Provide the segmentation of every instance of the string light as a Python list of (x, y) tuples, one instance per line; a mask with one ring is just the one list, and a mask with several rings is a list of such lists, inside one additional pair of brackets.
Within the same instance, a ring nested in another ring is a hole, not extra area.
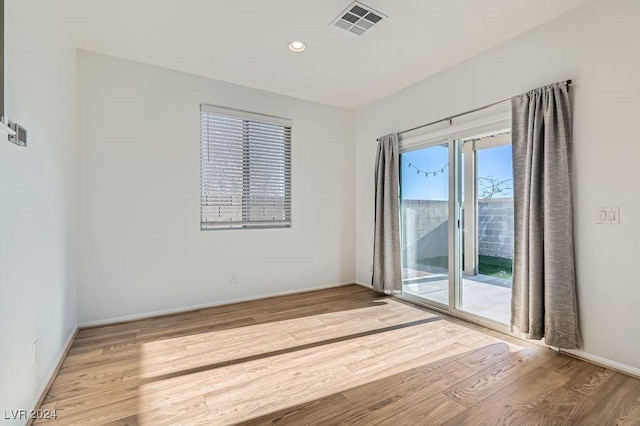
[[(449, 163), (445, 164), (442, 168), (436, 170), (430, 171), (426, 171), (419, 168), (405, 158), (403, 156), (403, 160), (407, 163), (409, 168), (413, 168), (416, 169), (416, 174), (423, 174), (427, 177), (431, 176), (435, 177), (439, 174), (443, 174), (446, 168), (447, 170)], [(503, 134), (508, 134), (512, 133), (509, 131), (505, 131), (503, 132), (494, 134), (486, 137), (491, 137), (492, 139)], [(478, 138), (476, 139), (471, 139), (474, 143), (479, 141), (484, 138)]]
[(426, 178), (427, 177), (431, 176), (436, 177), (438, 173), (439, 174), (440, 174), (444, 173), (445, 169), (447, 169), (449, 165), (448, 163), (439, 169), (438, 169), (431, 171), (426, 171), (419, 168), (405, 158), (403, 158), (408, 165), (409, 168), (413, 168), (416, 170), (416, 174), (421, 175), (419, 174), (424, 174)]
[[(439, 169), (431, 171), (426, 171), (419, 168), (405, 158), (403, 156), (403, 160), (407, 163), (408, 167), (416, 169), (416, 175), (424, 174), (426, 178), (431, 176), (435, 177), (439, 174), (444, 173), (445, 169), (447, 169), (449, 165), (448, 163)], [(494, 137), (504, 134), (508, 134), (512, 133), (509, 131), (504, 131), (506, 132), (497, 133), (486, 137), (496, 138)], [(478, 142), (484, 138), (478, 138), (469, 140), (469, 141)]]

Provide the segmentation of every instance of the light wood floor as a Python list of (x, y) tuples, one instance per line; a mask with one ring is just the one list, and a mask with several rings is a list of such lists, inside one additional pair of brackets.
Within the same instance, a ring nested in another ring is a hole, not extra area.
[(505, 424), (640, 425), (640, 380), (553, 352), (546, 349), (374, 293), (356, 285), (221, 307), (80, 331), (41, 408), (57, 409), (58, 419), (42, 422), (53, 425), (94, 424), (194, 425), (199, 424), (374, 424), (463, 425)]

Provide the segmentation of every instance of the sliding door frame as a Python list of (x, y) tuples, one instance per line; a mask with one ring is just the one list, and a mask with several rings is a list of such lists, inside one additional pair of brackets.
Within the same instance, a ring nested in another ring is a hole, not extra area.
[[(510, 332), (510, 325), (463, 310), (463, 290), (465, 266), (462, 261), (463, 243), (465, 256), (468, 258), (466, 248), (472, 247), (471, 255), (476, 259), (471, 263), (475, 270), (471, 275), (478, 274), (477, 256), (478, 252), (477, 246), (478, 218), (477, 207), (478, 197), (477, 190), (478, 178), (477, 169), (478, 165), (477, 158), (478, 151), (504, 145), (502, 137), (496, 136), (505, 133), (506, 129), (497, 129), (491, 132), (484, 133), (476, 137), (457, 140), (456, 164), (457, 170), (456, 175), (457, 181), (450, 184), (454, 192), (455, 204), (454, 208), (459, 215), (457, 219), (462, 220), (463, 203), (465, 218), (465, 227), (457, 226), (457, 234), (453, 236), (455, 253), (457, 264), (453, 265), (455, 272), (454, 276), (455, 280), (450, 284), (454, 291), (454, 304), (450, 305), (449, 312), (454, 315), (492, 328), (502, 332)], [(464, 201), (462, 199), (462, 190), (465, 186)], [(463, 180), (462, 175), (463, 168), (465, 173)], [(469, 238), (462, 239), (465, 234)], [(464, 153), (464, 160), (461, 154)]]
[[(462, 156), (465, 142), (473, 144), (469, 139), (487, 136), (511, 130), (511, 112), (510, 103), (505, 103), (490, 111), (485, 112), (483, 117), (471, 117), (459, 124), (437, 129), (430, 132), (424, 130), (401, 137), (399, 150), (401, 154), (442, 144), (447, 142), (449, 151), (449, 198), (448, 257), (448, 275), (449, 289), (448, 306), (427, 299), (403, 293), (394, 297), (413, 303), (504, 333), (516, 336), (511, 330), (510, 326), (463, 310), (459, 308), (462, 304), (463, 269), (462, 260), (462, 186), (465, 184), (462, 179), (464, 166)], [(471, 172), (475, 174), (475, 167), (466, 167), (474, 170), (465, 170), (465, 174)], [(405, 225), (403, 216), (400, 221), (403, 230)], [(475, 161), (475, 147), (471, 146), (473, 151), (473, 161)], [(478, 195), (473, 192), (474, 199)], [(403, 257), (403, 267), (406, 262)]]
[[(453, 226), (448, 226), (448, 270), (447, 274), (449, 286), (448, 306), (436, 301), (426, 299), (410, 294), (395, 295), (398, 297), (422, 305), (426, 305), (447, 313), (452, 304), (451, 278), (452, 264), (451, 252), (452, 234), (452, 230)], [(401, 146), (399, 150), (400, 155), (410, 152), (440, 146), (447, 144), (449, 167), (449, 175), (448, 190), (449, 198), (447, 201), (451, 206), (451, 187), (453, 171), (454, 169), (451, 162), (452, 158), (452, 147), (455, 142), (452, 138), (442, 138), (440, 139), (433, 139), (405, 147)], [(402, 213), (400, 218), (401, 228), (401, 247), (404, 247), (405, 225), (405, 219)], [(450, 225), (455, 223), (452, 219), (452, 209), (449, 208), (448, 220)], [(402, 211), (402, 185), (400, 185), (400, 207)], [(406, 263), (406, 257), (403, 253), (401, 262), (403, 267)]]

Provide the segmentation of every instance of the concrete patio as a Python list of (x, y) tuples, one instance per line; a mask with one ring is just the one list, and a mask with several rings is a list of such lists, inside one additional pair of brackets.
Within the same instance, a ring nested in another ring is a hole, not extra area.
[[(510, 281), (481, 274), (473, 276), (464, 276), (462, 290), (462, 304), (458, 309), (508, 325), (510, 321), (510, 312), (511, 290)], [(449, 278), (445, 273), (432, 273), (413, 270), (409, 271), (405, 270), (403, 282), (403, 293), (447, 305), (449, 296)]]

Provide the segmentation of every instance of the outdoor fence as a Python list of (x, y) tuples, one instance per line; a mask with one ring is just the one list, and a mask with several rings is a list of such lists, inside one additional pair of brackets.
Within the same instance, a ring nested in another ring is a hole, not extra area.
[[(408, 262), (448, 256), (448, 219), (449, 209), (447, 201), (431, 200), (402, 200), (402, 219), (404, 223), (404, 230), (403, 237), (405, 241), (406, 258)], [(513, 259), (514, 234), (513, 213), (513, 198), (492, 198), (478, 200), (478, 255)]]

